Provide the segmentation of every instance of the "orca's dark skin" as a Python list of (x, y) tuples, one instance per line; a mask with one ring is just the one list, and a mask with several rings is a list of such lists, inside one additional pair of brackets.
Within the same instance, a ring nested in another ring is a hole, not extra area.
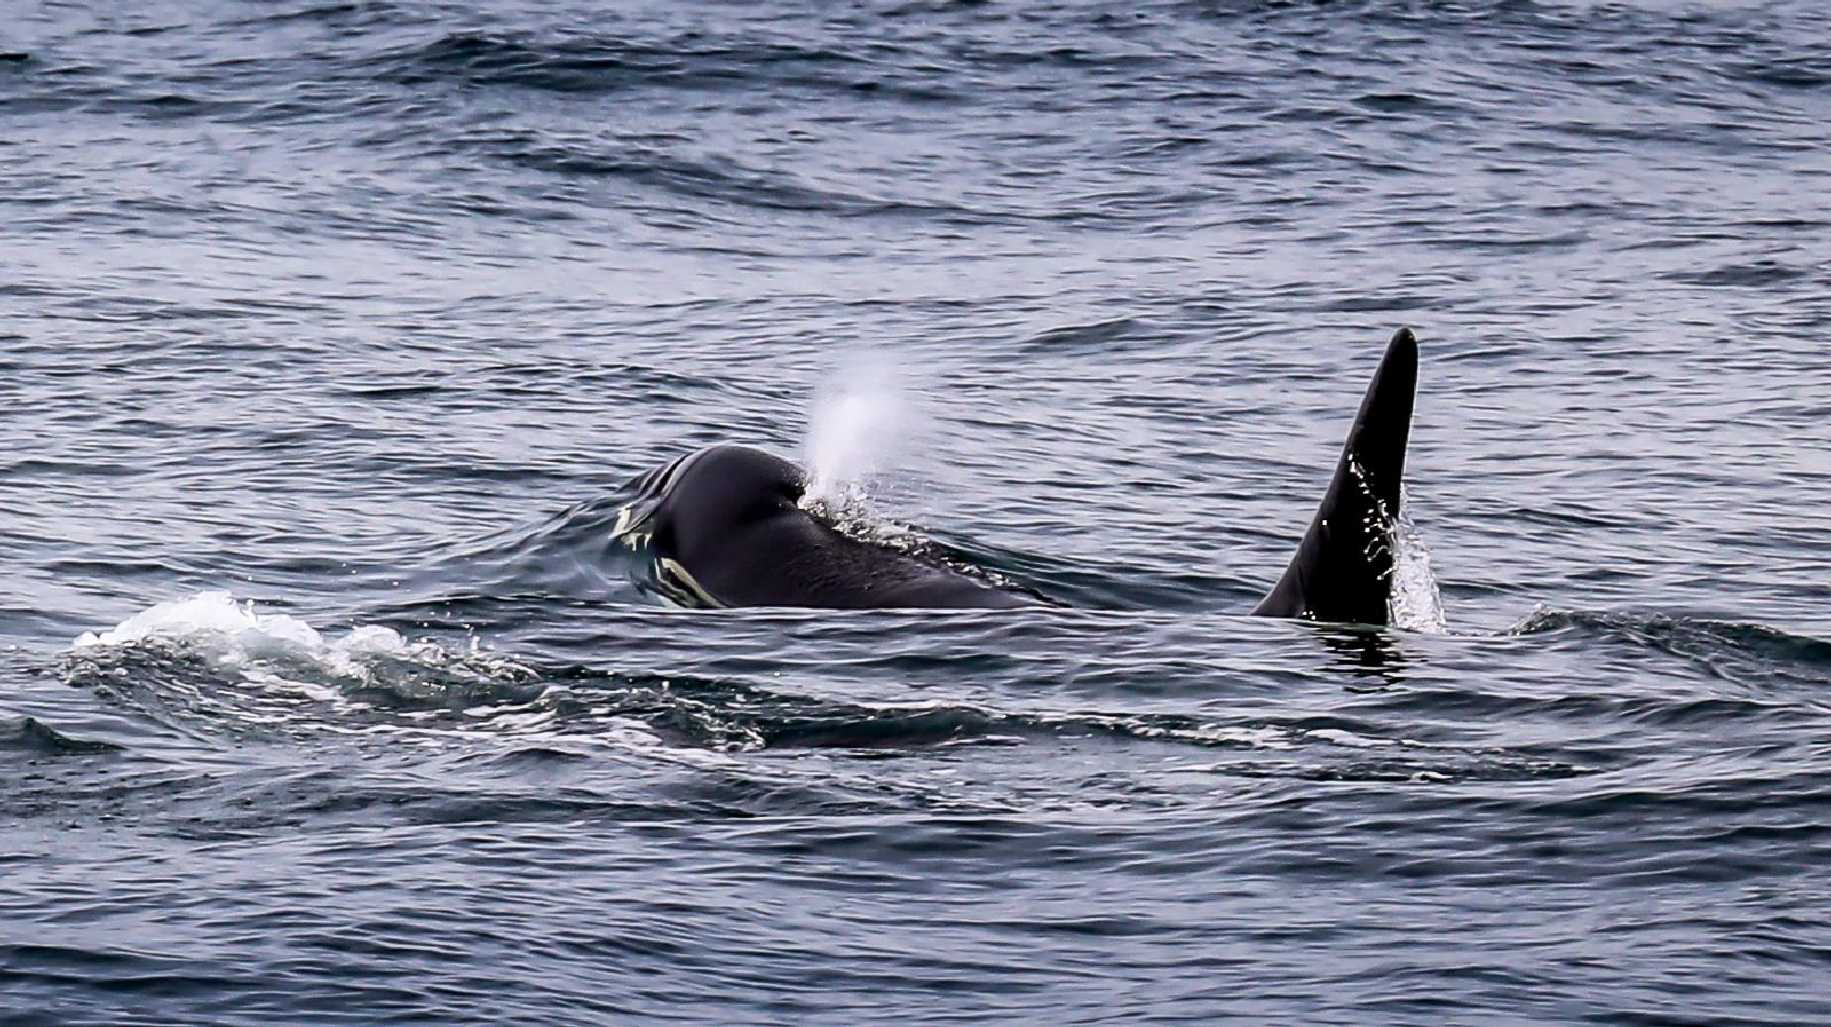
[[(836, 608), (992, 608), (1030, 605), (1032, 600), (899, 551), (848, 537), (800, 508), (805, 476), (796, 465), (756, 449), (720, 444), (687, 456), (636, 481), (637, 498), (622, 511), (615, 533), (631, 545), (648, 545), (657, 587), (679, 602), (696, 605)], [(1417, 347), (1411, 330), (1395, 332), (1352, 426), (1333, 477), (1316, 514), (1283, 576), (1252, 612), (1259, 616), (1386, 625), (1394, 566), (1391, 530), (1400, 508), (1400, 488), (1416, 383)]]
[(802, 469), (768, 453), (737, 445), (719, 445), (696, 452), (638, 481), (639, 496), (619, 520), (618, 534), (627, 540), (645, 537), (654, 558), (655, 584), (673, 599), (688, 605), (803, 607), (846, 609), (895, 608), (990, 608), (1023, 606), (1032, 601), (891, 548), (853, 539), (814, 517), (797, 504), (806, 489)]
[(1257, 615), (1319, 621), (1387, 624), (1394, 567), (1392, 528), (1400, 512), (1402, 479), (1417, 378), (1417, 342), (1410, 328), (1401, 328), (1394, 334), (1348, 434), (1332, 480), (1307, 531), (1280, 580), (1252, 612)]

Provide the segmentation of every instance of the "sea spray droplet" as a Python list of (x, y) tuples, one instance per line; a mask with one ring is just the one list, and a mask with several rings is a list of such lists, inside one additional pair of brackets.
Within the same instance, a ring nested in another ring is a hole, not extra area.
[(1429, 552), (1410, 517), (1411, 495), (1402, 485), (1400, 513), (1391, 526), (1394, 567), (1389, 603), (1391, 621), (1395, 626), (1408, 630), (1436, 634), (1446, 633), (1447, 625), (1438, 582), (1432, 569)]

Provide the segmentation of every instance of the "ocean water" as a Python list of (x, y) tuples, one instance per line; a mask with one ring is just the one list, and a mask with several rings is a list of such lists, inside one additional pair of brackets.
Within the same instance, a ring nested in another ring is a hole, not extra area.
[[(1809, 0), (713, 4), (365, 0), (84, 4), (13, 0), (0, 27), (0, 863), (0, 1025), (810, 1023), (1806, 1024), (1831, 1022), (1831, 18)], [(608, 533), (625, 483), (694, 446), (740, 441), (808, 461), (852, 526), (1046, 596), (1032, 611), (866, 612), (678, 610), (639, 590)], [(1399, 627), (1377, 631), (1246, 618), (1303, 531), (1386, 336), (1407, 324), (1422, 340)]]

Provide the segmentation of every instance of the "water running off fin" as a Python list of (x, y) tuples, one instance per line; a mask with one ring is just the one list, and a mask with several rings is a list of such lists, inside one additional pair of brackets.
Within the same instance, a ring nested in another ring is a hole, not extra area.
[(1323, 621), (1387, 624), (1394, 571), (1393, 524), (1400, 510), (1402, 478), (1416, 383), (1418, 346), (1411, 330), (1403, 327), (1394, 334), (1350, 430), (1337, 467), (1318, 510), (1283, 576), (1253, 612), (1258, 615)]

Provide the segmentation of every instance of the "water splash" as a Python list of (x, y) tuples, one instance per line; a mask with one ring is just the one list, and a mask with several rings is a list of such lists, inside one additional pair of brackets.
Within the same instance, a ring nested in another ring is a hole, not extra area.
[(102, 632), (86, 632), (73, 642), (71, 657), (78, 662), (106, 657), (108, 651), (140, 646), (175, 647), (200, 658), (220, 673), (252, 683), (284, 687), (316, 700), (340, 702), (350, 686), (384, 686), (407, 694), (425, 687), (432, 677), (517, 681), (533, 676), (524, 667), (483, 651), (473, 636), (469, 652), (448, 650), (431, 641), (409, 641), (390, 627), (359, 624), (339, 637), (327, 636), (299, 617), (258, 611), (252, 601), (239, 602), (227, 591), (205, 591), (187, 598), (157, 604)]
[[(238, 602), (227, 591), (209, 591), (146, 608), (108, 631), (83, 633), (64, 657), (64, 680), (125, 705), (194, 739), (240, 739), (283, 735), (320, 738), (365, 735), (439, 746), (459, 740), (548, 737), (576, 702), (564, 685), (548, 681), (529, 666), (485, 649), (474, 635), (463, 645), (449, 648), (431, 640), (410, 640), (385, 625), (358, 625), (340, 634), (322, 631), (298, 617), (259, 610), (253, 602)], [(627, 718), (610, 718), (590, 724), (600, 737), (628, 742)]]
[(257, 612), (252, 601), (240, 604), (227, 591), (205, 591), (190, 597), (154, 605), (104, 632), (85, 632), (72, 643), (75, 650), (128, 645), (154, 640), (187, 643), (220, 665), (239, 666), (280, 658), (313, 663), (328, 677), (357, 677), (362, 657), (406, 651), (408, 644), (392, 629), (373, 626), (356, 627), (343, 639), (331, 641), (305, 621), (283, 614)]
[(1391, 624), (1402, 629), (1433, 634), (1447, 633), (1447, 626), (1439, 585), (1431, 565), (1430, 553), (1410, 517), (1411, 495), (1402, 485), (1399, 515), (1391, 520), (1389, 532), (1393, 549), (1393, 578), (1389, 601)]
[(1387, 552), (1391, 559), (1391, 581), (1387, 606), (1388, 622), (1399, 629), (1436, 634), (1447, 633), (1447, 627), (1438, 583), (1431, 566), (1429, 552), (1410, 517), (1411, 493), (1402, 480), (1399, 486), (1399, 507), (1396, 517), (1373, 487), (1368, 473), (1359, 462), (1351, 459), (1348, 467), (1355, 481), (1372, 506), (1365, 523), (1369, 538), (1364, 556), (1374, 564)]
[(841, 368), (834, 381), (816, 395), (803, 454), (809, 475), (803, 506), (837, 517), (868, 510), (867, 497), (875, 480), (911, 451), (910, 441), (923, 422), (903, 384), (901, 371), (886, 354), (869, 354)]

